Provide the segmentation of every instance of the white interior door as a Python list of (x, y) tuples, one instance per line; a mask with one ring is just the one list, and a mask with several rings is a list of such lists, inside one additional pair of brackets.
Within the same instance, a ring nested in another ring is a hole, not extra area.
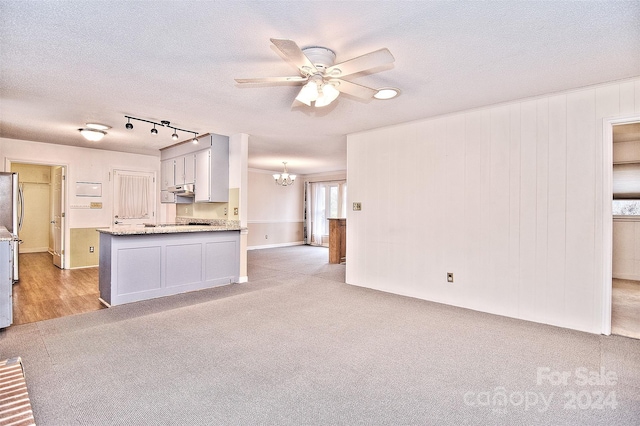
[(156, 223), (155, 207), (156, 203), (155, 176), (153, 172), (113, 170), (113, 225), (117, 226), (128, 225), (142, 225), (146, 223)]
[(64, 191), (65, 169), (64, 167), (59, 166), (54, 168), (53, 179), (53, 261), (54, 265), (64, 270), (64, 222), (65, 218), (64, 209)]

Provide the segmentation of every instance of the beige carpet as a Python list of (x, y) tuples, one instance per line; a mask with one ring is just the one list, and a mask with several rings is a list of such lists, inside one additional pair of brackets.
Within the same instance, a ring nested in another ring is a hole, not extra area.
[(501, 424), (508, 425), (637, 425), (640, 414), (640, 341), (616, 336), (605, 337), (491, 315), (365, 289), (344, 284), (344, 265), (327, 265), (327, 249), (302, 246), (249, 252), (250, 282), (121, 306), (90, 313), (12, 327), (0, 332), (0, 358), (22, 357), (35, 418), (38, 425), (96, 424), (281, 425), (429, 425)]

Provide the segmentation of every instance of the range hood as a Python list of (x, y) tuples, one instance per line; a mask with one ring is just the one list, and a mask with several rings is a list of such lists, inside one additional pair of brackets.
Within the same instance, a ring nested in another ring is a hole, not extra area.
[(179, 185), (171, 186), (167, 188), (167, 191), (175, 194), (180, 196), (189, 197), (193, 197), (194, 195), (194, 184), (185, 184), (183, 185)]

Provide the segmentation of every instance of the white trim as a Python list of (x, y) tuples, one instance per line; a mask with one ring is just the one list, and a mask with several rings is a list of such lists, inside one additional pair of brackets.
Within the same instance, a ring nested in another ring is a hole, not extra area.
[(258, 224), (287, 223), (304, 223), (304, 221), (302, 220), (250, 220), (246, 222), (249, 224)]
[(98, 298), (100, 303), (104, 305), (105, 307), (110, 308), (111, 306), (110, 304), (105, 301), (105, 300), (100, 297)]
[(239, 276), (238, 283), (244, 283), (248, 282), (248, 276), (241, 276), (240, 278)]
[(247, 249), (248, 250), (264, 249), (271, 248), (275, 248), (291, 246), (304, 245), (304, 241), (297, 241), (299, 242), (283, 243), (266, 245), (254, 246), (248, 246)]
[(602, 157), (603, 161), (602, 190), (603, 197), (602, 214), (602, 242), (603, 246), (602, 255), (602, 292), (603, 296), (601, 310), (602, 314), (601, 323), (601, 334), (607, 335), (611, 335), (612, 293), (612, 286), (613, 272), (612, 268), (613, 246), (613, 219), (612, 208), (613, 190), (612, 186), (613, 170), (613, 125), (626, 124), (640, 121), (640, 116), (636, 115), (631, 115), (620, 117), (603, 119), (603, 138)]
[(45, 252), (49, 253), (49, 248), (47, 247), (36, 247), (32, 248), (20, 248), (19, 253), (41, 253)]

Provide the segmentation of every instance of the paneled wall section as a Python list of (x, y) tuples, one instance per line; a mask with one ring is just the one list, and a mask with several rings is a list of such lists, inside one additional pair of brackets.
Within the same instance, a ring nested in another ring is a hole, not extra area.
[[(362, 211), (348, 210), (347, 283), (502, 315), (597, 333), (601, 333), (603, 297), (603, 160), (605, 156), (602, 134), (603, 118), (640, 114), (640, 79), (636, 79), (390, 127), (348, 136), (348, 204), (362, 202)], [(446, 272), (454, 272), (454, 283), (447, 283)]]

